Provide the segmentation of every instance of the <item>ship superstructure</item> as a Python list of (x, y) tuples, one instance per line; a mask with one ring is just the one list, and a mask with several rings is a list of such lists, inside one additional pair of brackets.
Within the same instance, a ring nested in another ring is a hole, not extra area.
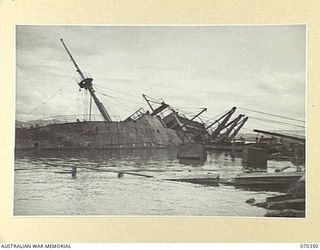
[[(236, 107), (234, 107), (219, 118), (210, 124), (204, 123), (200, 117), (208, 108), (203, 108), (191, 117), (188, 117), (161, 99), (156, 100), (144, 94), (142, 95), (151, 110), (146, 112), (142, 107), (122, 121), (113, 121), (107, 110), (103, 104), (97, 97), (93, 84), (93, 78), (85, 75), (82, 71), (64, 42), (63, 39), (59, 39), (71, 60), (80, 78), (76, 85), (90, 93), (90, 108), (88, 120), (81, 121), (77, 119), (73, 122), (59, 123), (26, 127), (16, 127), (16, 142), (15, 146), (16, 150), (35, 149), (82, 149), (90, 148), (94, 149), (99, 148), (138, 148), (161, 147), (168, 147), (196, 141), (205, 144), (210, 144), (218, 142), (231, 143), (248, 119), (242, 114), (230, 121), (231, 117), (235, 113)], [(103, 118), (103, 121), (91, 121), (93, 100)]]
[[(181, 131), (169, 128), (164, 124), (162, 119), (156, 115), (156, 111), (150, 112), (140, 109), (123, 121), (113, 121), (105, 108), (96, 95), (93, 86), (93, 78), (85, 76), (62, 39), (60, 39), (71, 60), (81, 78), (78, 84), (80, 88), (89, 91), (91, 97), (90, 108), (89, 121), (80, 121), (78, 118), (76, 122), (61, 123), (59, 124), (50, 124), (43, 126), (33, 126), (26, 128), (20, 128), (16, 127), (16, 133), (15, 150), (43, 149), (83, 149), (90, 148), (94, 149), (111, 148), (135, 148), (166, 147), (175, 146), (192, 141), (192, 135), (181, 130)], [(105, 121), (91, 121), (92, 98), (103, 118)]]

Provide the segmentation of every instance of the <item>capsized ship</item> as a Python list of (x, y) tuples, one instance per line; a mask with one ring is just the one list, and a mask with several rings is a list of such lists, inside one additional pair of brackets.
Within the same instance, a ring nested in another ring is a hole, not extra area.
[[(184, 119), (174, 112), (169, 105), (163, 102), (157, 109), (153, 108), (146, 96), (144, 96), (150, 107), (152, 112), (146, 111), (140, 109), (123, 121), (112, 121), (111, 117), (96, 95), (93, 86), (93, 79), (85, 76), (76, 62), (62, 39), (60, 39), (64, 47), (81, 78), (80, 82), (78, 82), (79, 87), (88, 91), (102, 116), (104, 121), (88, 121), (79, 121), (57, 124), (50, 124), (43, 126), (34, 126), (26, 128), (22, 128), (16, 127), (15, 138), (15, 150), (52, 149), (100, 149), (125, 148), (129, 149), (134, 148), (141, 148), (164, 147), (176, 146), (185, 143), (192, 142), (196, 131), (206, 130), (202, 124), (196, 122), (191, 119)], [(160, 117), (160, 113), (166, 109), (170, 111), (167, 117)], [(176, 129), (177, 123), (181, 129)]]

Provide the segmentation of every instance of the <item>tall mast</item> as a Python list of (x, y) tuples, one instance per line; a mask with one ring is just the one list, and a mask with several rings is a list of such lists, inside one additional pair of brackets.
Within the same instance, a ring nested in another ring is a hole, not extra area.
[(104, 119), (104, 120), (109, 122), (112, 121), (110, 116), (104, 106), (100, 101), (95, 94), (95, 91), (92, 84), (93, 79), (91, 78), (87, 78), (80, 69), (70, 52), (66, 46), (62, 38), (60, 40), (62, 43), (69, 56), (81, 78), (81, 81), (77, 84), (81, 87), (79, 88), (85, 88), (83, 89), (89, 90), (90, 94), (94, 100), (96, 105)]

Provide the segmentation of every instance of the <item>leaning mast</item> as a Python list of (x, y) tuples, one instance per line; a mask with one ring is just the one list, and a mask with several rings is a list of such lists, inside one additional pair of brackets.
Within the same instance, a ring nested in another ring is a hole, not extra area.
[(111, 122), (112, 121), (111, 118), (103, 104), (100, 101), (95, 94), (95, 91), (92, 83), (93, 79), (91, 78), (86, 77), (80, 69), (70, 52), (66, 46), (62, 38), (60, 40), (62, 43), (69, 56), (81, 78), (81, 81), (77, 84), (81, 87), (79, 88), (85, 88), (83, 89), (89, 90), (91, 97), (93, 98), (96, 105), (99, 110), (105, 121)]

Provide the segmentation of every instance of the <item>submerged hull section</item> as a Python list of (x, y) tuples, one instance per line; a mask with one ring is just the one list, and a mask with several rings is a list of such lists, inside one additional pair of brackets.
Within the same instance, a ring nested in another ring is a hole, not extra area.
[(15, 150), (45, 149), (82, 149), (123, 148), (144, 148), (161, 147), (176, 146), (182, 143), (191, 142), (191, 136), (181, 131), (177, 131), (172, 129), (164, 128), (158, 119), (149, 115), (145, 115), (136, 121), (110, 122), (99, 121), (81, 122), (57, 124), (53, 124), (41, 127), (27, 128), (16, 128), (16, 133)]

